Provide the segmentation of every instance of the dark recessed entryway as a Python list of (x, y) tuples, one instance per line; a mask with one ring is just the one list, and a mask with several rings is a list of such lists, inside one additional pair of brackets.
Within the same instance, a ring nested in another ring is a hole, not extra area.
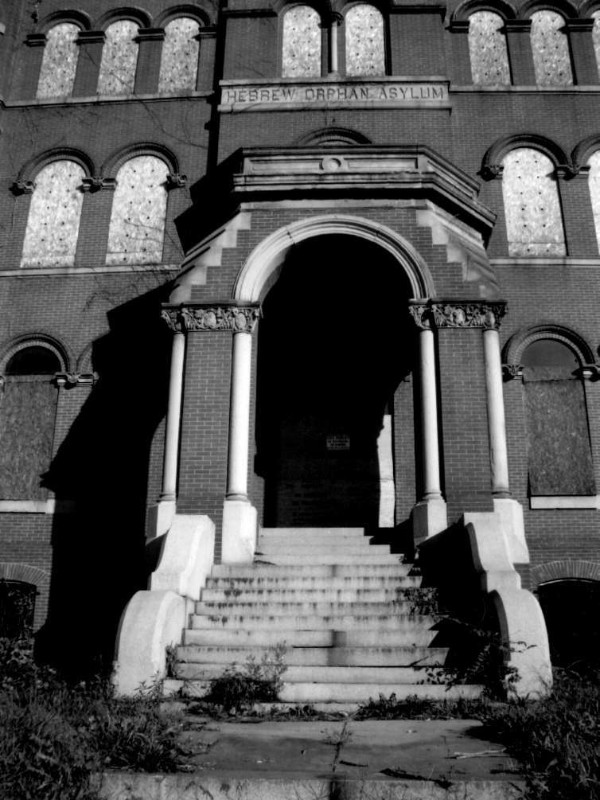
[(396, 386), (411, 370), (416, 336), (406, 307), (411, 289), (404, 270), (387, 251), (358, 237), (329, 235), (308, 240), (290, 250), (278, 280), (265, 299), (260, 327), (258, 353), (257, 434), (257, 471), (265, 480), (264, 524), (268, 526), (374, 526), (378, 522), (380, 487), (377, 445), (385, 412), (390, 406)]

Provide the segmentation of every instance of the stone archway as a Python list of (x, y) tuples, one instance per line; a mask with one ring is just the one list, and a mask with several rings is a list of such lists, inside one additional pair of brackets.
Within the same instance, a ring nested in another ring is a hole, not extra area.
[[(399, 269), (393, 254), (368, 239), (332, 233), (304, 239), (286, 251), (264, 300), (258, 340), (257, 449), (257, 472), (265, 481), (263, 519), (267, 526), (393, 527), (394, 463), (391, 420), (395, 394), (401, 381), (413, 371), (417, 335), (407, 307), (413, 287), (406, 272)], [(397, 429), (395, 437), (407, 466), (404, 477), (414, 485), (414, 419), (410, 419), (410, 436)], [(412, 407), (412, 386), (402, 386), (404, 405)]]

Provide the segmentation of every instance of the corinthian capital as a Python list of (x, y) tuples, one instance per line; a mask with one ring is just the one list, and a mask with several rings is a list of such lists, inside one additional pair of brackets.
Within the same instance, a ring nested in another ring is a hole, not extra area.
[(502, 301), (494, 302), (472, 301), (449, 301), (445, 302), (435, 302), (430, 306), (436, 328), (467, 328), (498, 329), (501, 321), (506, 312), (506, 303)]

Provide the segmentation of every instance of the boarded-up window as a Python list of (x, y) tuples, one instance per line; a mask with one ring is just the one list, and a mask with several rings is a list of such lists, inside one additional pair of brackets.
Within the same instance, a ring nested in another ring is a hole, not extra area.
[(594, 20), (594, 24), (592, 32), (596, 61), (599, 70), (600, 72), (600, 10), (598, 10), (593, 12), (592, 16)]
[(288, 9), (283, 18), (283, 34), (282, 73), (283, 77), (319, 77), (321, 73), (321, 31), (319, 14), (309, 6), (301, 5)]
[(504, 170), (502, 183), (509, 255), (514, 256), (557, 256), (566, 254), (562, 217), (557, 186), (554, 177), (554, 166), (550, 159), (539, 151), (528, 148), (517, 148), (506, 155), (503, 161)]
[(582, 381), (576, 373), (581, 364), (574, 352), (565, 344), (557, 340), (543, 339), (535, 342), (526, 349), (522, 357), (527, 417), (529, 481), (531, 495), (585, 495), (596, 494), (584, 388)]
[(106, 38), (103, 46), (98, 85), (98, 95), (123, 95), (133, 93), (134, 89), (138, 50), (138, 45), (135, 40), (138, 30), (138, 24), (128, 20), (120, 20), (108, 26), (105, 32)]
[(168, 171), (166, 164), (159, 158), (147, 155), (134, 158), (126, 162), (120, 169), (117, 175), (117, 186), (114, 197), (109, 231), (107, 260), (107, 264), (148, 264), (161, 262), (162, 256), (167, 199), (166, 182)]
[(352, 6), (345, 16), (346, 66), (346, 74), (351, 75), (385, 75), (385, 49), (383, 17), (375, 7), (365, 4)]
[(40, 98), (49, 98), (69, 96), (72, 92), (76, 72), (79, 48), (76, 42), (79, 32), (78, 26), (72, 23), (62, 23), (50, 29), (47, 33), (46, 40), (36, 96)]
[(38, 266), (70, 266), (74, 264), (83, 198), (81, 187), (84, 171), (80, 165), (72, 161), (56, 161), (43, 168), (35, 178), (35, 188), (32, 196), (25, 236), (21, 265), (25, 267)]
[(47, 490), (42, 487), (44, 473), (48, 470), (51, 462), (58, 391), (52, 380), (54, 373), (60, 370), (60, 361), (48, 348), (33, 346), (19, 351), (7, 364), (3, 391), (0, 395), (0, 439), (2, 443), (0, 450), (0, 498), (28, 500), (46, 498)]
[(163, 43), (159, 79), (159, 93), (168, 93), (195, 90), (198, 65), (199, 46), (198, 35), (200, 28), (199, 24), (196, 20), (186, 17), (180, 17), (169, 22), (165, 28), (165, 38)]
[(469, 32), (468, 36), (472, 77), (474, 84), (485, 86), (509, 85), (511, 83), (506, 40), (503, 31), (504, 20), (498, 14), (488, 11), (479, 11), (469, 16)]
[(589, 177), (589, 188), (594, 218), (596, 235), (599, 251), (600, 253), (600, 151), (596, 151), (588, 160), (588, 164), (590, 168)]
[(537, 86), (550, 86), (571, 85), (573, 81), (570, 55), (569, 42), (564, 29), (564, 19), (560, 14), (547, 10), (534, 12), (531, 17), (531, 42)]

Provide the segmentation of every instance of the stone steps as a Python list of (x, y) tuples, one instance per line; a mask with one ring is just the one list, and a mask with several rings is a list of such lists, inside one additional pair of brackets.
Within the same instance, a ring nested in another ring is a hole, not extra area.
[(277, 665), (275, 649), (284, 646), (281, 703), (326, 704), (337, 708), (394, 693), (399, 699), (412, 695), (430, 698), (449, 699), (479, 696), (480, 686), (448, 686), (443, 683), (443, 668), (448, 650), (434, 646), (437, 634), (435, 617), (419, 613), (419, 597), (423, 598), (424, 607), (431, 604), (430, 590), (421, 590), (421, 578), (400, 555), (390, 554), (388, 545), (372, 545), (361, 529), (266, 529), (260, 535), (254, 565), (215, 566), (184, 632), (183, 645), (177, 649), (176, 676), (185, 694), (200, 697), (208, 690), (211, 681), (234, 663), (242, 668), (249, 661)]
[[(289, 648), (284, 656), (285, 664), (292, 666), (352, 666), (375, 667), (422, 666), (440, 666), (444, 664), (448, 651), (444, 648), (409, 645), (408, 646), (358, 647), (315, 647)], [(243, 665), (250, 655), (259, 662), (269, 662), (273, 650), (268, 646), (253, 645), (249, 646), (190, 645), (177, 647), (177, 659), (179, 664), (192, 663), (229, 665), (234, 664)]]
[(225, 630), (242, 628), (256, 630), (260, 630), (268, 627), (280, 630), (307, 631), (355, 631), (359, 630), (372, 631), (374, 627), (381, 631), (421, 632), (423, 628), (429, 631), (433, 624), (433, 619), (408, 615), (381, 615), (371, 614), (360, 616), (339, 613), (325, 616), (315, 615), (284, 615), (274, 616), (226, 614), (212, 615), (192, 615), (190, 627), (195, 630)]

